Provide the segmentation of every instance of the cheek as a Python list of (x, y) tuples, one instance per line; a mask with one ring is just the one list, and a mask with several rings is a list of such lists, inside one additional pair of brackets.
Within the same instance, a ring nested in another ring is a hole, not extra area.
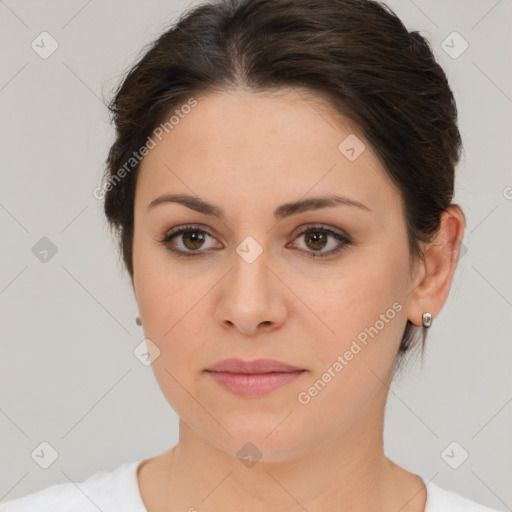
[(346, 286), (340, 291), (339, 287), (327, 289), (322, 299), (329, 314), (324, 321), (336, 334), (326, 331), (326, 335), (310, 338), (316, 340), (312, 375), (300, 390), (295, 399), (299, 406), (305, 422), (324, 421), (327, 429), (332, 435), (347, 428), (366, 412), (378, 393), (382, 398), (382, 406), (385, 402), (386, 388), (382, 381), (387, 381), (395, 361), (405, 320), (404, 315), (405, 309), (400, 302), (394, 299), (394, 287), (387, 282), (380, 281), (378, 287), (374, 286), (376, 282), (373, 278), (363, 279), (355, 277), (342, 283)]
[[(400, 324), (403, 316), (399, 314), (403, 307), (401, 303), (403, 295), (402, 289), (403, 271), (398, 272), (399, 265), (391, 263), (387, 266), (385, 262), (375, 262), (370, 260), (366, 263), (362, 261), (360, 265), (347, 267), (339, 277), (331, 279), (323, 284), (320, 292), (313, 295), (309, 293), (308, 304), (312, 304), (311, 309), (321, 312), (320, 318), (324, 321), (326, 334), (335, 344), (337, 339), (341, 344), (356, 337), (362, 332), (376, 324), (379, 331), (395, 334), (397, 330), (388, 328), (392, 325)], [(384, 323), (381, 322), (382, 314)]]
[(171, 350), (174, 343), (184, 343), (190, 347), (194, 340), (201, 339), (200, 334), (202, 321), (205, 317), (205, 313), (200, 311), (202, 306), (200, 300), (204, 292), (200, 289), (191, 287), (191, 284), (179, 278), (171, 278), (157, 272), (154, 269), (146, 273), (142, 272), (140, 277), (138, 293), (139, 310), (143, 319), (144, 332), (147, 337), (153, 340), (162, 352)]
[[(319, 311), (321, 336), (310, 336), (312, 340), (322, 340), (316, 343), (317, 364), (315, 366), (315, 378), (321, 378), (324, 373), (330, 371), (336, 375), (331, 382), (338, 381), (331, 388), (340, 386), (338, 398), (348, 389), (362, 389), (378, 379), (372, 372), (383, 378), (391, 369), (396, 357), (406, 320), (406, 310), (403, 300), (405, 286), (404, 275), (407, 252), (387, 252), (383, 249), (381, 258), (375, 258), (375, 247), (367, 250), (368, 257), (359, 256), (357, 262), (346, 266), (340, 275), (326, 282), (321, 288), (321, 293), (309, 294), (308, 303), (313, 311)], [(343, 370), (337, 372), (332, 367), (337, 360), (337, 370), (343, 365)], [(308, 283), (303, 283), (304, 291)], [(329, 380), (329, 375), (325, 375), (325, 380)], [(343, 361), (338, 361), (339, 355)], [(345, 398), (350, 401), (350, 395)]]
[[(168, 329), (171, 317), (176, 317), (180, 312), (181, 307), (178, 298), (183, 296), (184, 291), (180, 288), (185, 285), (182, 280), (175, 275), (171, 275), (169, 271), (168, 256), (165, 251), (158, 247), (155, 242), (146, 239), (140, 240), (135, 236), (133, 253), (134, 267), (134, 283), (139, 310), (144, 321), (144, 326), (151, 330), (155, 336), (161, 337), (163, 328)], [(166, 318), (166, 325), (160, 325)]]
[(182, 372), (185, 377), (203, 363), (200, 357), (202, 350), (200, 345), (205, 338), (204, 332), (209, 332), (204, 324), (209, 319), (204, 308), (208, 301), (201, 300), (205, 293), (213, 285), (197, 281), (192, 282), (181, 272), (177, 272), (175, 266), (169, 264), (169, 257), (165, 251), (148, 245), (134, 249), (135, 286), (138, 306), (143, 322), (144, 335), (154, 343), (160, 351), (160, 355), (153, 363), (154, 371), (166, 379), (164, 368), (173, 373)]
[(137, 299), (140, 313), (143, 319), (144, 336), (152, 341), (159, 351), (159, 355), (152, 362), (152, 370), (164, 397), (178, 414), (186, 420), (190, 411), (190, 397), (186, 390), (196, 389), (192, 380), (199, 374), (202, 362), (201, 356), (205, 348), (200, 346), (200, 340), (204, 339), (204, 328), (201, 319), (207, 317), (201, 310), (201, 303), (198, 303), (202, 294), (200, 289), (192, 289), (183, 279), (167, 275), (167, 268), (154, 265), (144, 267), (140, 265), (137, 286)]

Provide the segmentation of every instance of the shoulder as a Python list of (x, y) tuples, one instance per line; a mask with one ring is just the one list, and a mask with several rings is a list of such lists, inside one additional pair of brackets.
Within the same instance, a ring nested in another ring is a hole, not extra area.
[(101, 510), (105, 512), (125, 512), (127, 506), (134, 512), (146, 512), (140, 497), (137, 484), (136, 469), (140, 461), (122, 464), (113, 471), (98, 471), (82, 482), (69, 482), (57, 484), (25, 496), (0, 504), (0, 512), (67, 512), (80, 510), (80, 512), (97, 512)]
[(451, 491), (442, 488), (432, 482), (426, 483), (427, 493), (427, 500), (425, 510), (425, 512), (498, 512), (497, 510), (487, 507)]

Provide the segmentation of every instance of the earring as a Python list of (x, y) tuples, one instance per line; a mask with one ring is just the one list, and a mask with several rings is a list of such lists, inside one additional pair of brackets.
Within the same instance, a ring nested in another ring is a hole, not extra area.
[(431, 326), (432, 322), (432, 316), (430, 312), (425, 312), (427, 313), (423, 313), (422, 317), (422, 321), (423, 327), (428, 328)]
[(142, 322), (139, 316), (137, 316), (135, 320), (137, 325), (140, 326), (142, 325)]

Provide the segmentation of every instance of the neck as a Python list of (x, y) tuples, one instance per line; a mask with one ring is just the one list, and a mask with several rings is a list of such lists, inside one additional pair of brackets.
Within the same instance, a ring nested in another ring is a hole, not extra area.
[(384, 407), (375, 415), (375, 408), (369, 407), (367, 412), (375, 417), (364, 415), (346, 431), (320, 445), (316, 445), (300, 456), (281, 461), (268, 462), (261, 460), (248, 468), (236, 457), (220, 449), (180, 419), (180, 441), (168, 454), (164, 486), (167, 500), (175, 510), (204, 510), (215, 511), (236, 510), (242, 502), (246, 512), (270, 510), (277, 512), (294, 510), (351, 512), (365, 510), (400, 510), (404, 512), (419, 512), (424, 510), (426, 494), (420, 479), (404, 470), (385, 457), (383, 450), (383, 436), (382, 432)]

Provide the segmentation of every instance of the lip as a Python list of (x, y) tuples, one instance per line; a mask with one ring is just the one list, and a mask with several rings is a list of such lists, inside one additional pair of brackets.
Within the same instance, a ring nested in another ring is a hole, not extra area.
[(292, 372), (299, 371), (304, 369), (271, 359), (259, 359), (251, 361), (247, 361), (236, 358), (231, 358), (219, 362), (207, 369), (207, 371), (236, 373), (253, 374), (257, 374), (273, 372)]
[(246, 361), (239, 359), (226, 359), (205, 370), (218, 384), (237, 395), (246, 397), (253, 396), (260, 396), (266, 394), (291, 382), (306, 372), (304, 369), (275, 360), (269, 359), (260, 359), (252, 361)]

